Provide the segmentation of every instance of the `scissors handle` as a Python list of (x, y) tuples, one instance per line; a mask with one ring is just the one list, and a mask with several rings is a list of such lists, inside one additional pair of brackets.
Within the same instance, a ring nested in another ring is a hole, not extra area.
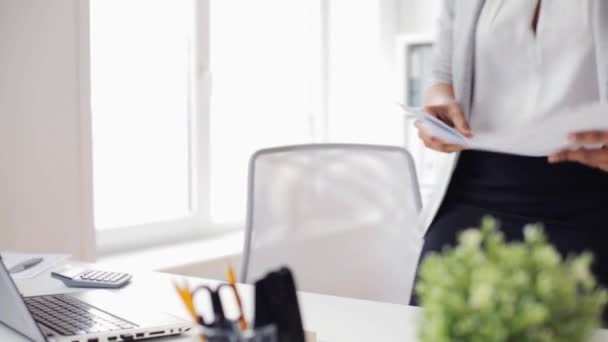
[(226, 319), (221, 300), (218, 290), (211, 292), (212, 309), (213, 308), (215, 320), (217, 324), (222, 325), (225, 323)]
[(230, 287), (232, 290), (232, 286), (228, 284), (221, 284), (214, 290), (206, 285), (199, 286), (192, 291), (192, 297), (200, 291), (205, 291), (210, 297), (212, 308), (214, 315), (213, 321), (206, 321), (202, 315), (199, 315), (199, 323), (206, 327), (221, 328), (230, 329), (234, 328), (234, 322), (230, 321), (226, 318), (220, 295), (220, 289), (223, 287)]

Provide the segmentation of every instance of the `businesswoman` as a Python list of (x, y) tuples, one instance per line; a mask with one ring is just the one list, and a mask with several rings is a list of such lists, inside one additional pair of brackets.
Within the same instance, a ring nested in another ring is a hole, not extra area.
[[(571, 107), (600, 102), (608, 102), (608, 0), (443, 0), (433, 71), (433, 82), (427, 90), (424, 101), (427, 111), (451, 125), (467, 136), (473, 136), (475, 132), (524, 127), (541, 118)], [(427, 147), (445, 153), (440, 167), (444, 173), (439, 188), (422, 213), (421, 223), (426, 230), (421, 261), (430, 251), (440, 251), (444, 245), (456, 245), (458, 232), (465, 228), (478, 225), (483, 215), (490, 214), (499, 219), (506, 238), (510, 240), (523, 239), (522, 228), (526, 223), (543, 222), (549, 239), (563, 255), (589, 250), (595, 254), (595, 261), (592, 268), (599, 282), (608, 287), (608, 149), (602, 148), (559, 153), (546, 157), (528, 157), (469, 150), (437, 140), (419, 127), (419, 136)], [(608, 144), (608, 132), (573, 132), (572, 139), (592, 143)]]

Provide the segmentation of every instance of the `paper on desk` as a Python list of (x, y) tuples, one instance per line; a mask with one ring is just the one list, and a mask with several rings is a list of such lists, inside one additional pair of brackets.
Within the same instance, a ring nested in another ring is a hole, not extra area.
[(474, 138), (467, 138), (448, 125), (417, 108), (410, 108), (403, 106), (404, 110), (419, 120), (424, 128), (433, 136), (448, 143), (461, 145), (468, 149), (482, 150), (528, 156), (546, 156), (565, 149), (574, 149), (582, 147), (597, 149), (598, 145), (580, 144), (575, 144), (569, 141), (568, 136), (571, 133), (594, 130), (608, 130), (608, 105), (600, 104), (593, 104), (557, 113), (541, 120), (536, 121), (527, 126), (516, 129), (490, 132), (478, 131), (473, 132)]
[(17, 273), (11, 274), (13, 279), (27, 279), (32, 278), (49, 269), (70, 258), (70, 255), (66, 254), (30, 254), (11, 252), (2, 252), (0, 254), (7, 269), (9, 269), (25, 260), (38, 257), (43, 258), (43, 261), (33, 267)]

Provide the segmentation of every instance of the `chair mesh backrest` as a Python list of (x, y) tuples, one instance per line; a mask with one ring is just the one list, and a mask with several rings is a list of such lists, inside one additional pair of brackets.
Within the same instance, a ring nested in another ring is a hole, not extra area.
[(415, 226), (420, 208), (420, 197), (412, 159), (405, 150), (397, 147), (322, 144), (297, 146), (262, 150), (252, 157), (250, 167), (247, 231), (241, 278), (251, 283), (270, 270), (282, 265), (288, 265), (294, 272), (300, 290), (343, 296), (400, 303), (408, 301), (421, 242), (419, 234)]

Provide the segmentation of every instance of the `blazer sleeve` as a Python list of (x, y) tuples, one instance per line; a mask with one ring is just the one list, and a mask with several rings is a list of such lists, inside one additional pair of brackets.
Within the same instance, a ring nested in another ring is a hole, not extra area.
[(454, 2), (457, 0), (441, 0), (442, 1), (440, 17), (438, 21), (437, 40), (434, 47), (432, 68), (431, 83), (434, 84), (439, 83), (448, 84), (452, 84), (453, 51), (454, 17)]

